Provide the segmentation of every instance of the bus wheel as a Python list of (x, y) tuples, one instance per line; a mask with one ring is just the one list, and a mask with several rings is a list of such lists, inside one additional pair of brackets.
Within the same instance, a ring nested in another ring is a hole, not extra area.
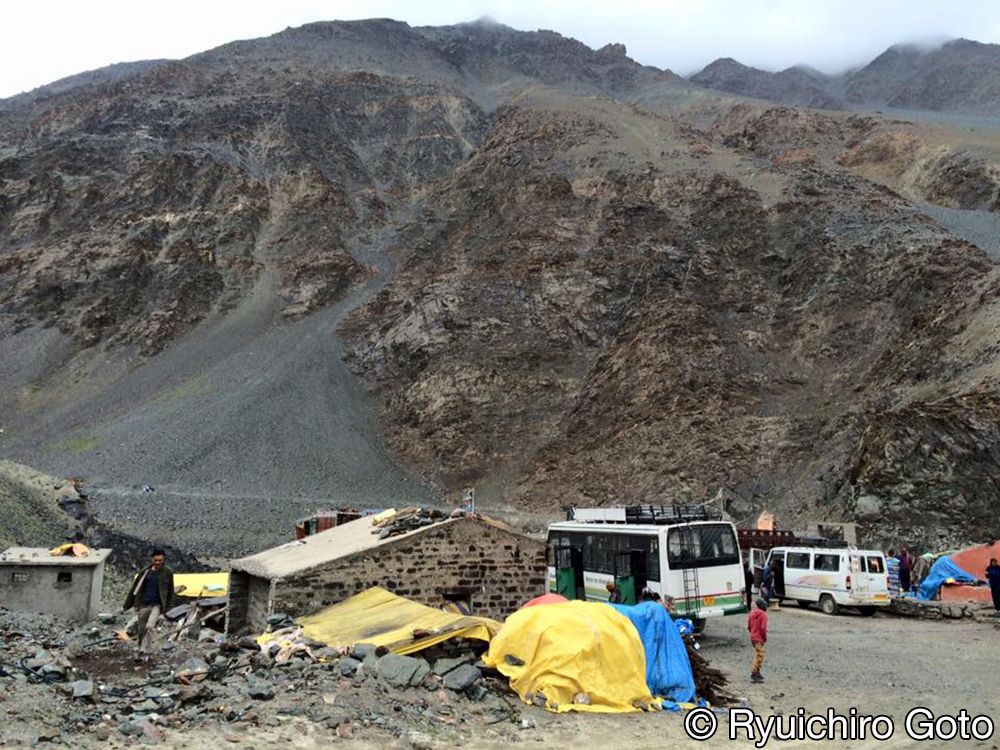
[(695, 633), (700, 635), (704, 632), (706, 625), (706, 619), (702, 618), (697, 618), (692, 620), (693, 628)]
[(866, 617), (873, 616), (876, 612), (876, 608), (873, 606), (864, 606), (858, 607), (858, 611), (859, 611), (861, 615)]
[(839, 608), (831, 594), (823, 594), (819, 601), (821, 611), (825, 614), (830, 615), (834, 615), (838, 612)]

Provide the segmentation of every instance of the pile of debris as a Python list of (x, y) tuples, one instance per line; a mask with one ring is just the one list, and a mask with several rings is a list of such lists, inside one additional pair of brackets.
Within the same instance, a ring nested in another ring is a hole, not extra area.
[(450, 515), (439, 510), (427, 508), (412, 507), (403, 509), (381, 520), (376, 521), (373, 525), (373, 534), (378, 534), (379, 539), (382, 539), (403, 534), (438, 523), (450, 517), (455, 517), (464, 513), (464, 511), (456, 510)]
[(284, 650), (274, 640), (262, 648), (255, 639), (226, 640), (220, 635), (208, 640), (184, 637), (164, 641), (152, 664), (135, 664), (131, 644), (115, 638), (116, 617), (106, 615), (99, 621), (74, 629), (52, 618), (14, 614), (0, 608), (0, 703), (8, 716), (18, 716), (17, 730), (5, 740), (35, 743), (82, 735), (103, 740), (113, 737), (134, 737), (149, 745), (159, 743), (172, 733), (212, 724), (229, 733), (279, 726), (291, 717), (305, 718), (343, 739), (361, 727), (387, 738), (416, 732), (445, 733), (474, 721), (500, 734), (520, 731), (521, 716), (503, 681), (485, 669), (479, 658), (485, 643), (455, 639), (422, 651), (418, 656), (400, 656), (364, 643), (348, 649), (333, 649), (319, 643), (297, 641), (302, 646)]

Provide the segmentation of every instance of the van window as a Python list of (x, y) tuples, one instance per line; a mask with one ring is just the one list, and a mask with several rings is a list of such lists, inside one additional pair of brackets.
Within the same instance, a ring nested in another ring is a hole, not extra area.
[(656, 581), (660, 580), (659, 549), (659, 541), (657, 536), (650, 536), (648, 540), (647, 565), (647, 579)]
[(836, 554), (820, 554), (818, 553), (814, 555), (814, 569), (818, 571), (831, 572), (835, 572), (839, 571), (840, 565), (840, 556)]
[(809, 553), (797, 553), (787, 552), (786, 568), (789, 568), (805, 570), (809, 569)]
[(868, 572), (878, 574), (885, 573), (884, 560), (880, 557), (872, 556), (867, 558), (868, 562)]

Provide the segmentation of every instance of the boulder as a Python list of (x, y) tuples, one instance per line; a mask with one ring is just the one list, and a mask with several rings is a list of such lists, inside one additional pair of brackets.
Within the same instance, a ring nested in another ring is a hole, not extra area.
[(468, 689), (479, 680), (482, 674), (480, 669), (470, 664), (464, 664), (446, 674), (443, 680), (443, 686), (448, 689), (458, 691), (462, 691)]
[(419, 670), (425, 669), (424, 676), (430, 670), (425, 660), (412, 657), (398, 655), (390, 653), (378, 659), (375, 671), (383, 680), (392, 686), (402, 688), (409, 685)]

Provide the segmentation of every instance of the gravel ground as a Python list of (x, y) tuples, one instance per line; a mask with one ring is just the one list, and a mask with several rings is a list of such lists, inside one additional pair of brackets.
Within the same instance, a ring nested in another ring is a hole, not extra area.
[[(822, 714), (829, 706), (843, 713), (855, 706), (862, 715), (885, 713), (896, 719), (896, 733), (887, 742), (768, 742), (766, 747), (899, 748), (918, 746), (906, 736), (901, 719), (909, 709), (924, 705), (939, 714), (954, 713), (964, 707), (972, 714), (986, 713), (1000, 721), (1000, 698), (996, 691), (996, 643), (1000, 634), (994, 624), (947, 621), (903, 620), (887, 616), (864, 618), (849, 613), (833, 617), (791, 606), (770, 613), (768, 650), (764, 670), (766, 682), (759, 686), (749, 684), (748, 674), (751, 655), (743, 616), (711, 621), (702, 642), (702, 653), (731, 676), (731, 686), (758, 715), (790, 714), (800, 707)], [(524, 707), (522, 714), (529, 728), (500, 736), (493, 727), (471, 724), (457, 736), (431, 738), (426, 747), (496, 748), (515, 744), (527, 747), (566, 748), (664, 748), (690, 750), (707, 747), (753, 747), (745, 738), (733, 744), (726, 738), (727, 724), (722, 720), (717, 737), (700, 743), (685, 736), (681, 715), (667, 713), (628, 715), (550, 714), (540, 709)], [(359, 731), (352, 740), (337, 739), (315, 724), (290, 718), (283, 726), (254, 730), (239, 747), (339, 748), (417, 747), (405, 737), (387, 746), (385, 738), (367, 737)], [(184, 748), (218, 748), (219, 730), (198, 729), (184, 734)], [(997, 748), (1000, 734), (985, 742), (925, 743), (925, 747)]]

